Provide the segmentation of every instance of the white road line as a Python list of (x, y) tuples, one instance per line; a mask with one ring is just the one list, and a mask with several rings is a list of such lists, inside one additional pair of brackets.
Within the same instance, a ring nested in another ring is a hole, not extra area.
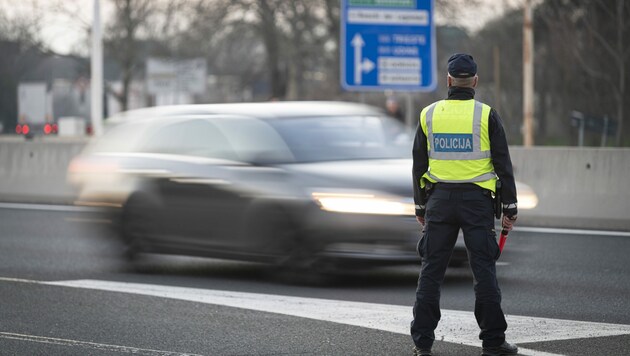
[(553, 228), (531, 227), (523, 227), (515, 226), (513, 231), (522, 232), (536, 232), (540, 233), (561, 234), (569, 234), (588, 235), (611, 236), (621, 236), (630, 237), (630, 232), (618, 231), (594, 230), (570, 229)]
[[(101, 212), (103, 208), (84, 206), (63, 205), (45, 204), (15, 203), (6, 203), (0, 202), (0, 209), (32, 210), (49, 211), (82, 212)], [(557, 228), (527, 227), (515, 226), (513, 231), (528, 232), (533, 232), (557, 234), (573, 234), (588, 235), (611, 236), (623, 236), (630, 237), (630, 232), (618, 231), (596, 230), (567, 229)]]
[(38, 204), (18, 203), (0, 203), (0, 209), (30, 210), (49, 211), (77, 212), (98, 212), (103, 210), (95, 207), (90, 207), (67, 205)]
[[(411, 307), (394, 305), (287, 296), (202, 289), (133, 283), (92, 280), (77, 280), (49, 282), (0, 277), (1, 281), (34, 283), (38, 284), (125, 293), (173, 299), (281, 314), (368, 328), (408, 335), (411, 316)], [(630, 335), (630, 325), (578, 321), (546, 318), (507, 315), (508, 326), (507, 339), (516, 344), (624, 335)], [(442, 317), (436, 333), (436, 340), (479, 347), (480, 341), (477, 336), (479, 331), (473, 312), (450, 310), (442, 310)], [(557, 354), (521, 348), (518, 354), (534, 356), (557, 356)]]
[(27, 283), (41, 284), (44, 282), (40, 281), (33, 280), (14, 278), (4, 277), (0, 277), (0, 281), (14, 282)]
[(550, 353), (530, 349), (526, 349), (519, 346), (518, 349), (518, 355), (538, 356), (564, 356), (560, 354)]
[[(410, 321), (412, 313), (411, 306), (405, 306), (286, 296), (213, 290), (144, 284), (90, 280), (74, 280), (70, 281), (44, 282), (41, 284), (127, 293), (190, 301), (287, 315), (363, 327), (408, 335)], [(624, 335), (630, 335), (630, 325), (600, 323), (533, 317), (507, 315), (509, 327), (507, 333), (508, 341), (516, 343), (524, 343)], [(479, 347), (481, 343), (477, 336), (479, 331), (473, 312), (442, 310), (442, 318), (436, 333), (436, 340)], [(543, 356), (558, 355), (528, 349), (520, 351), (521, 355)]]
[(0, 339), (9, 339), (32, 342), (51, 344), (74, 347), (81, 347), (103, 351), (123, 353), (139, 355), (156, 356), (202, 356), (196, 354), (184, 353), (138, 348), (123, 346), (90, 342), (67, 339), (55, 338), (4, 332), (0, 332)]

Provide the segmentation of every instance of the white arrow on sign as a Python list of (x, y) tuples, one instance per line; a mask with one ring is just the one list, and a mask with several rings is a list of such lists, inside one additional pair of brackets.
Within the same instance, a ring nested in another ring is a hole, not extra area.
[(366, 58), (362, 60), (362, 48), (366, 45), (360, 33), (356, 33), (351, 42), (352, 47), (354, 47), (354, 84), (362, 84), (362, 72), (368, 73), (375, 68), (375, 63), (370, 60)]
[(362, 69), (361, 62), (362, 52), (362, 48), (365, 44), (361, 35), (358, 32), (353, 38), (351, 42), (352, 47), (354, 47), (354, 84), (361, 84), (362, 80)]
[(375, 63), (370, 60), (367, 58), (365, 58), (362, 63), (361, 65), (362, 67), (362, 71), (366, 73), (368, 73), (375, 68)]

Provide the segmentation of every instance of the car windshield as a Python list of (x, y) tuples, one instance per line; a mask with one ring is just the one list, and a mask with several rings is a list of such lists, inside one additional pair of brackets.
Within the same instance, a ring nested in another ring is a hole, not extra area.
[(114, 125), (108, 126), (104, 136), (93, 138), (92, 142), (86, 147), (84, 153), (90, 153), (113, 152), (117, 153), (134, 151), (142, 138), (151, 127), (141, 122), (130, 122), (122, 125)]
[(268, 120), (269, 124), (273, 126), (287, 144), (297, 162), (310, 162), (340, 160), (373, 159), (408, 158), (411, 150), (411, 131), (399, 122), (388, 117), (366, 116), (340, 116), (338, 117), (311, 117), (273, 120)]
[(165, 153), (227, 159), (258, 164), (275, 164), (370, 159), (385, 159), (410, 158), (413, 133), (397, 120), (382, 116), (295, 117), (289, 118), (267, 119), (227, 116), (209, 117), (207, 121), (201, 116), (179, 121), (166, 125), (152, 125), (150, 121), (130, 122), (112, 127), (103, 138), (92, 143), (86, 151), (91, 153), (102, 152), (140, 152)]

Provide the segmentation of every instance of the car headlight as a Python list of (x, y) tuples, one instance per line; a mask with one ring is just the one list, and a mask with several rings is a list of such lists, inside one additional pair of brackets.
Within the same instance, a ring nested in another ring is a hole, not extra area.
[(366, 193), (347, 193), (325, 192), (313, 192), (312, 196), (316, 203), (324, 210), (333, 212), (365, 214), (392, 215), (415, 215), (415, 207), (413, 203), (404, 199), (391, 196), (380, 196), (376, 194)]

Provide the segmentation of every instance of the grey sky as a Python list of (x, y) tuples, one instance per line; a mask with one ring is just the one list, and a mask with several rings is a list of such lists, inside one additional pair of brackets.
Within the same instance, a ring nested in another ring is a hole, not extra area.
[[(93, 0), (24, 0), (19, 2), (11, 0), (0, 0), (0, 11), (5, 11), (11, 17), (20, 17), (35, 13), (41, 14), (44, 20), (41, 34), (42, 38), (54, 51), (64, 54), (79, 50), (81, 54), (87, 55), (88, 49), (82, 42), (86, 37), (85, 28), (91, 23), (93, 11)], [(465, 27), (472, 31), (478, 30), (485, 22), (502, 14), (506, 9), (518, 7), (524, 0), (483, 0), (480, 6), (474, 6), (467, 10), (463, 4), (460, 18), (454, 23)], [(111, 16), (112, 7), (107, 0), (101, 0), (101, 16), (104, 22)], [(436, 15), (436, 23), (443, 24), (451, 21)], [(60, 6), (65, 8), (68, 14), (64, 14), (57, 10)]]

